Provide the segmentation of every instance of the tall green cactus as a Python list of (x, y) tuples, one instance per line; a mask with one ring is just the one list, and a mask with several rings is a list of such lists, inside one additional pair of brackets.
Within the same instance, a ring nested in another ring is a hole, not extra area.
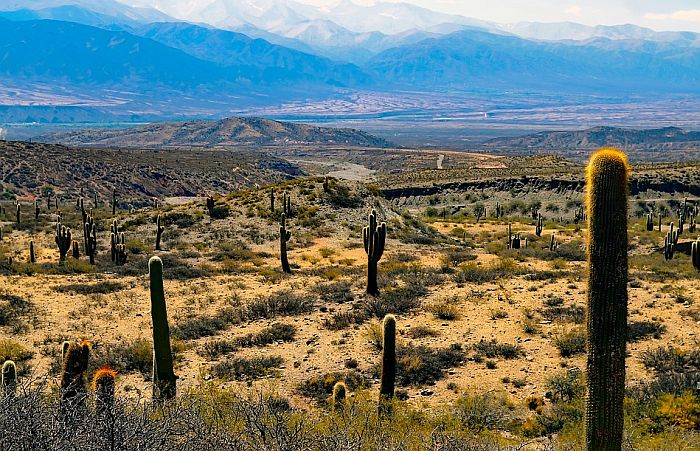
[(368, 257), (367, 278), (367, 283), (366, 292), (371, 295), (375, 296), (379, 295), (379, 291), (377, 281), (377, 267), (385, 249), (386, 235), (386, 223), (377, 224), (377, 214), (374, 209), (369, 216), (369, 226), (363, 229), (363, 238), (365, 251)]
[(152, 257), (149, 261), (150, 293), (151, 301), (151, 312), (153, 328), (154, 355), (153, 364), (153, 398), (158, 400), (171, 399), (176, 396), (176, 379), (174, 371), (166, 304), (165, 300), (163, 280), (163, 264), (160, 258)]
[(36, 263), (36, 258), (34, 242), (33, 240), (30, 240), (29, 245), (29, 251), (30, 256), (29, 258), (31, 264)]
[(291, 269), (288, 261), (287, 248), (287, 243), (291, 238), (291, 232), (286, 230), (286, 216), (284, 213), (281, 215), (279, 232), (280, 238), (280, 256), (283, 273), (291, 274)]
[(383, 335), (382, 354), (382, 364), (380, 380), (380, 404), (394, 397), (394, 390), (396, 375), (396, 320), (394, 316), (389, 314), (384, 317), (382, 324)]
[(84, 402), (86, 395), (85, 380), (85, 373), (88, 368), (88, 364), (90, 349), (90, 343), (85, 340), (81, 342), (71, 342), (63, 354), (61, 385), (61, 406), (66, 407), (73, 406)]
[(84, 225), (85, 231), (85, 247), (86, 253), (89, 257), (90, 264), (95, 266), (95, 260), (97, 244), (96, 231), (96, 227), (91, 216), (88, 222)]
[(60, 221), (58, 221), (56, 229), (55, 242), (58, 247), (59, 251), (59, 261), (64, 262), (72, 244), (72, 235), (70, 229), (62, 225)]
[(21, 206), (19, 202), (17, 202), (16, 207), (16, 222), (18, 225), (21, 224)]
[(0, 383), (2, 387), (2, 392), (5, 397), (11, 397), (15, 396), (16, 392), (17, 382), (17, 370), (14, 361), (10, 360), (6, 360), (2, 366), (2, 371)]
[(654, 220), (653, 215), (650, 211), (647, 216), (646, 229), (648, 231), (653, 231), (654, 229)]
[(162, 232), (163, 234), (165, 228), (164, 225), (164, 220), (161, 219), (161, 215), (157, 215), (156, 226), (156, 233), (155, 250), (160, 251), (161, 249), (161, 244)]
[(271, 188), (270, 193), (270, 206), (271, 214), (274, 214), (275, 212), (275, 195), (274, 188)]
[(38, 222), (39, 220), (40, 213), (41, 211), (39, 201), (37, 198), (35, 201), (34, 208), (35, 206), (35, 221)]
[(691, 260), (694, 267), (698, 270), (700, 270), (700, 239), (699, 237), (696, 241), (691, 244)]
[(536, 223), (535, 234), (540, 238), (543, 230), (543, 219), (541, 215), (541, 214), (538, 213), (537, 224)]
[(625, 386), (625, 367), (627, 328), (628, 237), (627, 226), (629, 182), (629, 168), (626, 157), (622, 152), (612, 149), (602, 149), (593, 155), (588, 165), (586, 199), (588, 218), (588, 299), (587, 320), (587, 376), (588, 394), (586, 401), (586, 442), (588, 451), (620, 450), (622, 446), (624, 415), (623, 406)]

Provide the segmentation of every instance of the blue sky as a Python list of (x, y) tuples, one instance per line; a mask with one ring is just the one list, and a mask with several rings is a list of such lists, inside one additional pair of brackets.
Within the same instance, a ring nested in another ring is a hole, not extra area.
[[(538, 21), (547, 22), (570, 21), (592, 25), (633, 23), (659, 30), (681, 30), (700, 31), (700, 0), (403, 0), (403, 1), (443, 12), (499, 22)], [(304, 3), (316, 5), (332, 5), (339, 0), (296, 0)], [(366, 3), (372, 4), (374, 0), (354, 0), (357, 4)]]

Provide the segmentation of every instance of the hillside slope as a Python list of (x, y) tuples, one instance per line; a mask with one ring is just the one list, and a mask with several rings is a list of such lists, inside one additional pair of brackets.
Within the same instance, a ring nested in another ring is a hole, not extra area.
[(71, 145), (134, 147), (194, 146), (272, 145), (289, 144), (314, 144), (318, 145), (337, 144), (360, 147), (391, 147), (392, 143), (359, 130), (327, 128), (258, 118), (242, 118), (229, 118), (214, 122), (210, 121), (200, 121), (157, 123), (138, 127), (116, 130), (86, 130), (48, 136), (41, 140)]

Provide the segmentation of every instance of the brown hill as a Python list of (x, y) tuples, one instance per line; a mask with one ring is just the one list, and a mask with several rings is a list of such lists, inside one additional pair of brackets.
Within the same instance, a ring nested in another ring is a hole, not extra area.
[(392, 147), (393, 145), (385, 140), (355, 129), (345, 129), (329, 128), (257, 118), (239, 117), (241, 118), (229, 118), (214, 122), (201, 120), (185, 122), (157, 123), (125, 129), (97, 129), (83, 130), (43, 137), (42, 141), (78, 146), (149, 147), (186, 146), (246, 146), (303, 145), (307, 144), (320, 145), (344, 145), (356, 147)]

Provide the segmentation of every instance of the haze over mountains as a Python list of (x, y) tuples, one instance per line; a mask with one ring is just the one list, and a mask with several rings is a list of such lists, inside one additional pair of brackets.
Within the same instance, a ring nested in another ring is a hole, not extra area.
[(229, 116), (257, 108), (300, 102), (323, 102), (331, 116), (334, 104), (354, 101), (358, 93), (376, 93), (396, 99), (395, 109), (401, 109), (404, 96), (429, 92), (455, 96), (459, 104), (472, 94), (498, 90), (526, 94), (533, 99), (556, 98), (563, 104), (581, 96), (597, 98), (700, 96), (700, 36), (694, 33), (658, 32), (635, 26), (593, 27), (569, 23), (553, 24), (524, 23), (503, 25), (426, 10), (410, 4), (377, 2), (367, 7), (345, 0), (329, 8), (318, 8), (288, 0), (215, 0), (204, 2), (130, 0), (131, 6), (112, 0), (0, 0), (0, 121), (140, 120)]

